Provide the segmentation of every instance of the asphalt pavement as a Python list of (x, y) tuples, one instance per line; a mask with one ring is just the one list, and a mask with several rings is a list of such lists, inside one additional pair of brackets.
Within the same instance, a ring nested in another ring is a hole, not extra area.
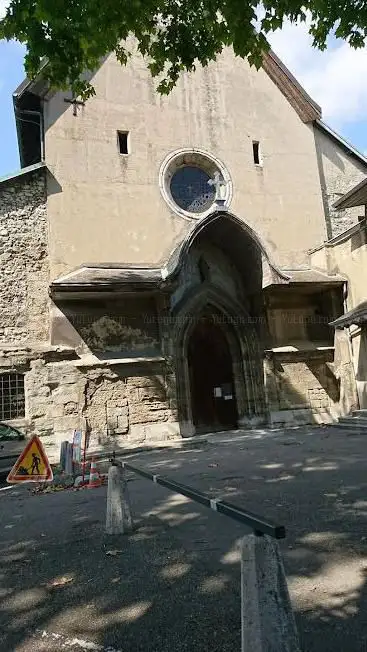
[[(94, 650), (102, 652), (222, 652), (240, 650), (240, 577), (238, 543), (246, 531), (242, 525), (132, 474), (129, 483), (136, 528), (131, 536), (109, 537), (104, 534), (106, 488), (33, 495), (26, 486), (0, 489), (0, 652), (59, 652), (63, 650)], [(289, 431), (217, 434), (192, 449), (160, 450), (129, 456), (130, 462), (241, 505), (286, 526), (287, 538), (281, 543), (290, 591), (304, 652), (367, 652), (367, 601), (366, 594), (367, 550), (366, 448), (363, 436), (325, 428), (302, 428)]]

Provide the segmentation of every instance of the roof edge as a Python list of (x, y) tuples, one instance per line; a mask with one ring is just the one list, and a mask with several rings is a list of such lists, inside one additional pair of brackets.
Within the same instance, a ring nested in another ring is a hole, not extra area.
[(0, 178), (0, 185), (7, 182), (11, 182), (16, 180), (22, 177), (24, 177), (32, 173), (42, 169), (47, 168), (46, 163), (42, 161), (23, 168), (16, 172), (9, 175), (3, 176), (5, 177)]
[(337, 329), (348, 327), (352, 325), (360, 326), (367, 323), (367, 301), (363, 301), (353, 308), (336, 319), (329, 323), (329, 325)]
[(344, 209), (345, 208), (357, 207), (362, 206), (367, 204), (367, 197), (365, 201), (360, 200), (360, 202), (358, 203), (351, 204), (350, 201), (353, 197), (355, 195), (362, 189), (367, 185), (367, 177), (359, 183), (337, 200), (333, 205), (334, 208)]
[(286, 75), (292, 83), (302, 94), (307, 102), (321, 115), (322, 111), (322, 107), (311, 97), (283, 62), (276, 54), (271, 48), (269, 54), (279, 67)]
[(321, 118), (322, 111), (320, 106), (309, 96), (305, 90), (276, 54), (271, 49), (268, 52), (264, 53), (262, 66), (264, 70), (285, 97), (304, 123), (311, 123)]
[(360, 152), (350, 143), (346, 140), (320, 119), (315, 120), (316, 127), (317, 127), (333, 139), (348, 153), (353, 156), (361, 162), (367, 167), (367, 158)]

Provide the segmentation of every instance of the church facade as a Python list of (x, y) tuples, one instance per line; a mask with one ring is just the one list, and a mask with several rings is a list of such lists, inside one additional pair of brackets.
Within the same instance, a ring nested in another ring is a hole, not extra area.
[(359, 406), (347, 333), (335, 335), (331, 323), (343, 313), (348, 280), (315, 251), (358, 221), (356, 209), (334, 211), (335, 200), (366, 175), (367, 160), (322, 123), (321, 111), (272, 52), (265, 56), (263, 68), (257, 71), (227, 50), (214, 64), (183, 76), (169, 97), (159, 97), (143, 61), (133, 56), (125, 69), (110, 55), (92, 78), (97, 94), (84, 104), (64, 92), (51, 93), (42, 79), (22, 83), (14, 97), (22, 171), (0, 181), (0, 243), (2, 263), (0, 345), (1, 419), (42, 436), (51, 453), (75, 428), (89, 431), (93, 447), (184, 437), (215, 430), (330, 422)]

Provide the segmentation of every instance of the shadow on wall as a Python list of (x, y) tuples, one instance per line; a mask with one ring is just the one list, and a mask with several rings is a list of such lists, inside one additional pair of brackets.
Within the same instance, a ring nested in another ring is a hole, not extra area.
[(350, 241), (350, 247), (351, 253), (359, 249), (363, 246), (366, 246), (366, 223), (365, 223), (363, 231), (362, 229), (356, 233), (351, 236)]
[[(106, 539), (102, 533), (105, 511), (104, 489), (94, 492), (74, 492), (35, 497), (16, 489), (9, 497), (1, 496), (3, 519), (12, 526), (2, 530), (0, 564), (3, 579), (0, 601), (1, 649), (36, 649), (24, 646), (33, 630), (47, 652), (57, 652), (66, 638), (93, 641), (106, 648), (160, 652), (208, 650), (218, 652), (240, 649), (240, 580), (238, 542), (245, 531), (241, 526), (144, 480), (131, 476), (129, 485), (139, 529), (131, 536)], [(330, 431), (301, 429), (290, 434), (261, 432), (233, 435), (231, 447), (225, 444), (205, 445), (201, 449), (151, 453), (137, 458), (135, 463), (239, 504), (284, 524), (289, 535), (282, 545), (289, 585), (296, 609), (302, 649), (311, 652), (361, 652), (365, 647), (365, 628), (367, 624), (366, 556), (367, 520), (365, 465), (366, 457), (359, 438), (330, 435)], [(19, 537), (20, 523), (28, 534)], [(49, 515), (44, 528), (44, 513)]]
[[(185, 409), (180, 410), (177, 399), (175, 378), (172, 370), (160, 364), (153, 375), (153, 367), (140, 368), (115, 366), (110, 369), (100, 370), (90, 371), (85, 394), (86, 404), (83, 415), (86, 419), (92, 435), (98, 437), (98, 442), (102, 450), (124, 452), (132, 427), (141, 426), (141, 435), (137, 436), (136, 443), (149, 445), (151, 438), (148, 427), (154, 424), (154, 438), (164, 440), (167, 436), (167, 425), (180, 419), (180, 415), (185, 414)], [(294, 383), (282, 364), (276, 363), (276, 374), (271, 377), (271, 387), (268, 383), (268, 398), (271, 409), (273, 426), (278, 426), (283, 424), (296, 425), (333, 422), (338, 414), (339, 384), (328, 364), (315, 360), (304, 365), (312, 384), (302, 387), (297, 377)], [(162, 428), (162, 437), (159, 436), (159, 423)], [(185, 408), (186, 397), (182, 402)], [(317, 382), (312, 382), (313, 377)]]
[[(158, 322), (154, 299), (147, 299), (126, 298), (120, 299), (79, 303), (72, 305), (65, 302), (59, 302), (54, 308), (53, 330), (52, 339), (54, 344), (62, 344), (66, 341), (82, 353), (91, 352), (101, 359), (111, 357), (132, 357), (142, 355), (156, 355), (160, 353)], [(108, 277), (108, 282), (121, 281), (116, 271), (116, 278)]]
[[(303, 353), (301, 359), (293, 359), (289, 357), (276, 356), (268, 357), (265, 364), (268, 401), (272, 416), (272, 421), (282, 422), (282, 413), (284, 417), (284, 423), (312, 423), (329, 422), (334, 420), (340, 408), (340, 381), (335, 377), (333, 359), (330, 353), (327, 360), (317, 357), (313, 359), (312, 354), (308, 357)], [(287, 416), (286, 411), (290, 411)]]

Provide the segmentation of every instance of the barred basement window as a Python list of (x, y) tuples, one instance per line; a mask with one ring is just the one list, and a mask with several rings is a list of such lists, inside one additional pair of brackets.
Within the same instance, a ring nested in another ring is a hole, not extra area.
[(22, 374), (12, 373), (0, 375), (0, 420), (10, 420), (25, 417), (25, 402), (24, 381), (24, 377)]

